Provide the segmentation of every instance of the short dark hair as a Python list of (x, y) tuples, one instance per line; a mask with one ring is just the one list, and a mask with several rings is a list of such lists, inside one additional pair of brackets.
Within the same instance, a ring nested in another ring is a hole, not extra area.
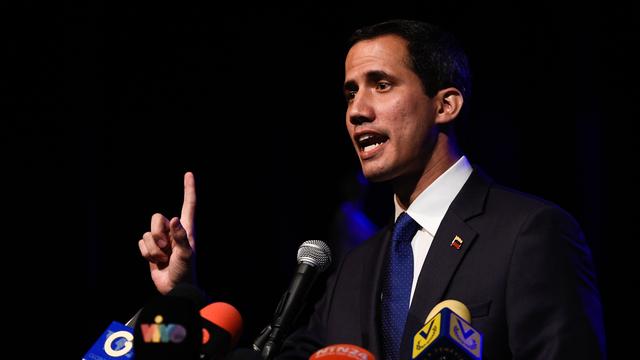
[(363, 40), (367, 40), (386, 35), (395, 35), (399, 36), (407, 41), (411, 65), (414, 71), (421, 80), (425, 93), (432, 98), (439, 90), (449, 87), (456, 87), (467, 101), (471, 96), (471, 76), (467, 56), (453, 35), (432, 24), (410, 20), (396, 19), (361, 28), (355, 31), (348, 41), (348, 48)]

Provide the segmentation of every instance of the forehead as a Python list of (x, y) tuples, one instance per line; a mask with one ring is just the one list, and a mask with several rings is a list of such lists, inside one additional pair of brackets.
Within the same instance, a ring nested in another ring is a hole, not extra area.
[(352, 46), (347, 55), (345, 62), (345, 70), (348, 77), (353, 77), (371, 70), (378, 70), (389, 71), (401, 68), (409, 69), (408, 60), (409, 56), (407, 46), (408, 42), (404, 39), (396, 35), (384, 35), (376, 38), (361, 41)]

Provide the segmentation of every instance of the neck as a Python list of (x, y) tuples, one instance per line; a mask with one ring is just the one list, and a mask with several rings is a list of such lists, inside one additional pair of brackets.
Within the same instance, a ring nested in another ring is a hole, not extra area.
[(447, 134), (440, 132), (438, 136), (432, 152), (421, 171), (397, 178), (392, 183), (393, 190), (401, 207), (406, 210), (422, 191), (423, 191), (456, 162), (462, 155), (452, 139)]

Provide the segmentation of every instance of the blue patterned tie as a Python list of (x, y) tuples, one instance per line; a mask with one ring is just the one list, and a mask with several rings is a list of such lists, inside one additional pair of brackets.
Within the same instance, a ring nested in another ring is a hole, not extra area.
[(393, 230), (391, 246), (387, 259), (385, 271), (383, 276), (381, 308), (381, 319), (383, 343), (383, 354), (385, 360), (398, 360), (401, 341), (409, 308), (413, 274), (413, 254), (411, 246), (411, 240), (421, 226), (404, 211), (397, 219)]

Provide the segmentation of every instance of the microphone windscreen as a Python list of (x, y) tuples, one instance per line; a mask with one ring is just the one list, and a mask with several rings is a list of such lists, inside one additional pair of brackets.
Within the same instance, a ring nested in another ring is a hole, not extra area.
[(200, 310), (200, 315), (205, 319), (225, 330), (231, 335), (231, 346), (235, 346), (237, 343), (241, 334), (243, 325), (243, 320), (241, 315), (237, 309), (228, 303), (220, 302), (215, 302), (206, 306)]
[(470, 312), (466, 306), (461, 302), (457, 300), (449, 299), (441, 302), (436, 305), (430, 312), (426, 318), (425, 324), (438, 313), (444, 308), (448, 308), (461, 317), (467, 322), (470, 323), (471, 321), (471, 317)]
[(350, 344), (337, 344), (335, 345), (331, 345), (318, 350), (310, 356), (309, 360), (347, 360), (351, 359), (356, 360), (376, 360), (373, 354), (364, 348)]
[(298, 263), (305, 263), (318, 268), (319, 272), (322, 272), (330, 266), (332, 262), (332, 257), (330, 249), (326, 243), (320, 240), (307, 240), (300, 245), (297, 254), (297, 259)]
[(200, 310), (200, 315), (202, 318), (202, 347), (201, 351), (203, 359), (210, 360), (208, 359), (218, 360), (222, 358), (236, 345), (242, 330), (242, 318), (239, 312), (230, 304), (220, 302), (216, 302), (208, 305)]
[(197, 287), (193, 285), (186, 283), (178, 283), (172, 290), (165, 295), (168, 296), (177, 297), (190, 300), (195, 305), (196, 309), (200, 309), (204, 307), (207, 303), (207, 296)]
[(168, 296), (160, 296), (151, 301), (142, 309), (134, 330), (134, 348), (136, 360), (199, 359), (202, 341), (202, 321), (196, 306), (192, 300), (184, 297)]
[[(414, 335), (411, 360), (440, 360), (445, 359), (482, 360), (482, 336), (466, 319), (470, 318), (469, 312), (466, 306), (459, 301), (451, 300), (445, 300), (435, 306), (428, 316), (425, 325)], [(453, 307), (465, 315), (463, 316), (452, 310)]]

